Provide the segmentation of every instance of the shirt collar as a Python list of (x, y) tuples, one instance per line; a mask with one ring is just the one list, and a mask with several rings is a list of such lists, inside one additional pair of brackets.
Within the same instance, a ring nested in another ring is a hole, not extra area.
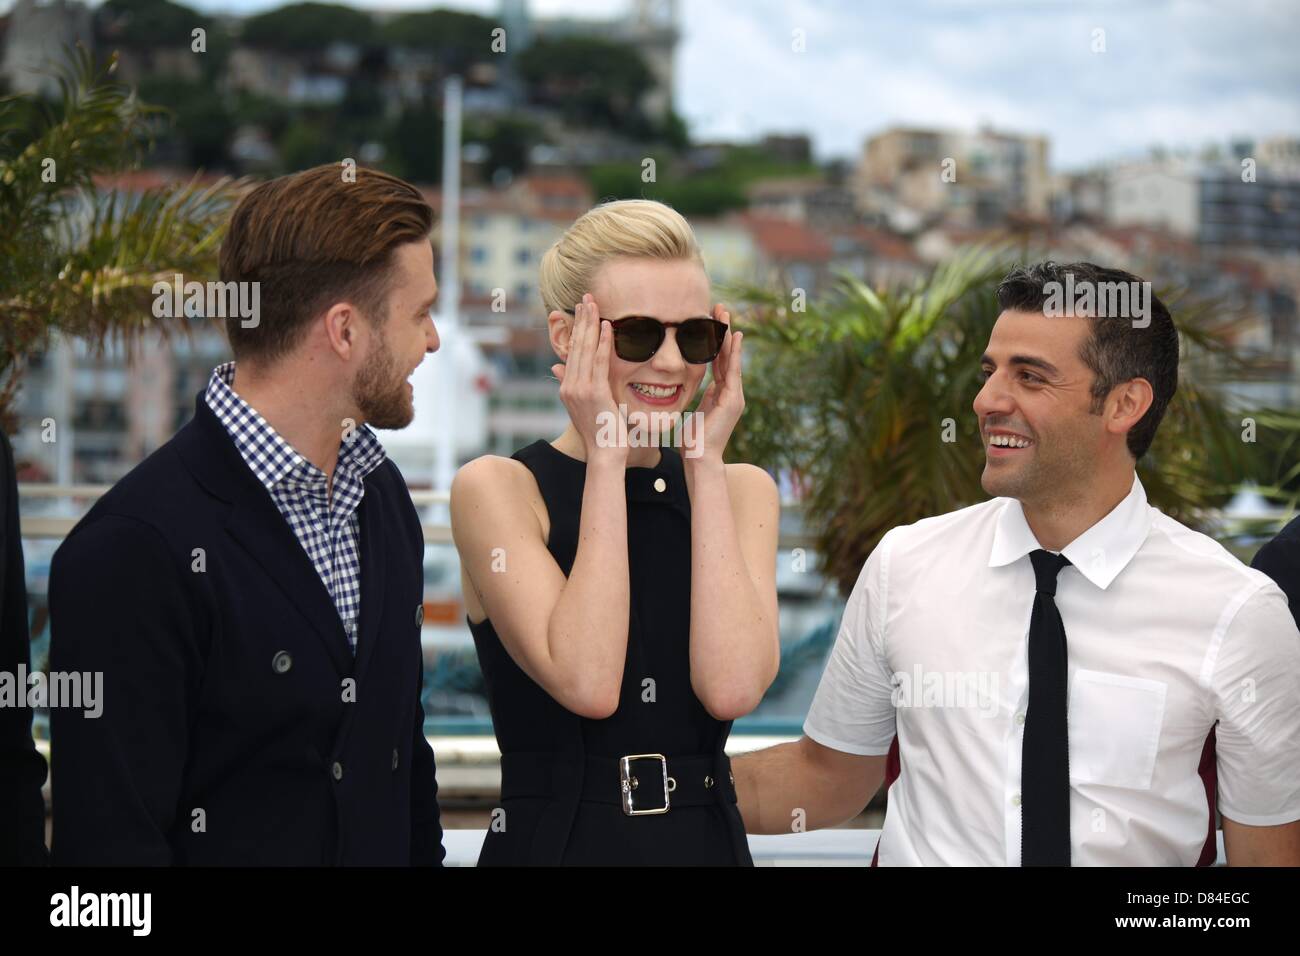
[[(206, 402), (229, 432), (242, 456), (260, 482), (270, 490), (290, 476), (297, 474), (310, 479), (324, 480), (324, 473), (293, 448), (260, 414), (232, 389), (236, 364), (233, 360), (213, 369), (205, 394)], [(368, 426), (361, 425), (341, 440), (336, 475), (345, 475), (350, 472), (360, 481), (386, 460), (386, 451)]]
[[(1092, 583), (1104, 591), (1132, 559), (1146, 538), (1150, 527), (1151, 519), (1144, 488), (1135, 473), (1132, 487), (1128, 495), (1105, 516), (1068, 544), (1061, 553)], [(998, 517), (989, 558), (989, 567), (1000, 567), (1016, 561), (1041, 547), (1025, 519), (1023, 508), (1018, 500), (1007, 498)]]

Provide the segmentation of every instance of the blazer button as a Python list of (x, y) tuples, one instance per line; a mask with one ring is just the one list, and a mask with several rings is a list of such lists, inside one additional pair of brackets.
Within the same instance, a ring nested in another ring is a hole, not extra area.
[(290, 670), (292, 666), (292, 656), (286, 651), (280, 651), (274, 655), (272, 665), (274, 672), (278, 674), (283, 674)]
[(422, 627), (424, 620), (424, 607), (422, 603), (416, 609), (415, 619), (417, 628)]
[(399, 754), (396, 748), (392, 752), (392, 768), (394, 771), (397, 770), (399, 763)]
[(340, 762), (335, 761), (332, 766), (332, 772), (333, 778), (337, 781), (341, 780), (343, 776), (343, 768)]

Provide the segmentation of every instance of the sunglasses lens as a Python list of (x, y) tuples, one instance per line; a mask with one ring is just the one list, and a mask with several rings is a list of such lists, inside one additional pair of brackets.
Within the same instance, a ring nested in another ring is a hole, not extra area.
[(664, 334), (663, 326), (657, 321), (647, 318), (634, 318), (623, 321), (615, 330), (615, 351), (618, 357), (626, 361), (641, 362), (648, 360), (662, 343)]
[(720, 351), (727, 326), (713, 319), (691, 319), (679, 326), (676, 334), (678, 347), (684, 359), (691, 364), (702, 364), (712, 361)]

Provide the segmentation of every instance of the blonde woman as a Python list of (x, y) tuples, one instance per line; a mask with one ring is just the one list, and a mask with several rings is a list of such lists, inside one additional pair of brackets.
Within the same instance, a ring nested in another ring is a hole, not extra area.
[[(756, 466), (723, 463), (723, 451), (743, 408), (741, 334), (729, 332), (729, 314), (712, 300), (701, 254), (688, 222), (657, 201), (629, 200), (601, 204), (578, 219), (542, 258), (540, 283), (553, 348), (562, 363), (553, 367), (571, 423), (554, 441), (538, 441), (507, 458), (484, 456), (465, 465), (454, 480), (451, 505), (454, 538), (462, 561), (464, 594), (502, 758), (502, 798), (488, 831), (478, 864), (646, 865), (651, 864), (752, 865), (724, 746), (733, 720), (753, 710), (776, 675), (779, 655), (775, 574), (779, 505), (774, 481)], [(641, 423), (685, 413), (711, 365), (713, 376), (695, 417), (685, 419), (683, 449), (649, 442)]]

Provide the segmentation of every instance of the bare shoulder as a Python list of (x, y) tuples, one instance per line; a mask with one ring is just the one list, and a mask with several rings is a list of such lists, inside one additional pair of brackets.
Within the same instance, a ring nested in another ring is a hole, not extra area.
[(533, 474), (523, 463), (515, 459), (496, 455), (484, 455), (469, 461), (456, 472), (450, 492), (453, 527), (460, 521), (468, 523), (468, 519), (495, 516), (512, 523), (530, 514), (536, 518), (540, 527), (545, 528), (545, 506)]
[(769, 473), (756, 465), (745, 463), (729, 463), (725, 465), (728, 488), (733, 497), (753, 506), (774, 508), (779, 506), (779, 501), (777, 485)]
[(495, 496), (517, 488), (524, 482), (535, 484), (527, 467), (516, 459), (495, 455), (483, 455), (468, 462), (459, 468), (453, 480), (451, 492), (454, 501), (456, 497), (478, 497), (485, 494)]

